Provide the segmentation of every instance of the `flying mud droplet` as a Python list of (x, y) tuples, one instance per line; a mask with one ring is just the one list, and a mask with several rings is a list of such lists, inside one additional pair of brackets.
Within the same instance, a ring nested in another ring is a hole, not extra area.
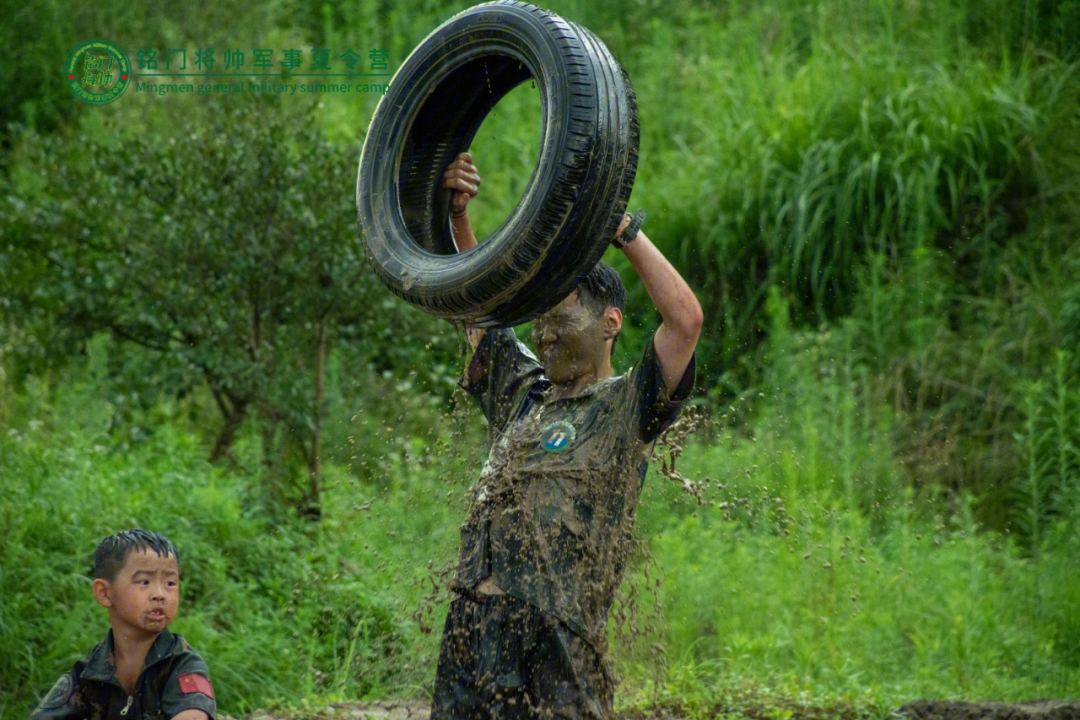
[(706, 426), (708, 422), (704, 407), (698, 406), (689, 406), (684, 409), (677, 420), (660, 435), (654, 447), (652, 460), (659, 463), (658, 471), (662, 476), (679, 484), (684, 491), (695, 499), (698, 505), (704, 504), (702, 493), (703, 483), (691, 481), (676, 470), (676, 461), (684, 451), (683, 445), (687, 437)]

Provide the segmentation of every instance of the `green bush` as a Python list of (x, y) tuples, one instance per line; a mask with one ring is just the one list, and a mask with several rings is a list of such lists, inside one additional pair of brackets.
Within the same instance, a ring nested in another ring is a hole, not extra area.
[[(205, 461), (205, 447), (193, 436), (163, 421), (150, 436), (134, 444), (105, 432), (111, 410), (91, 372), (84, 370), (59, 386), (16, 401), (21, 418), (33, 417), (18, 429), (4, 423), (0, 439), (0, 490), (6, 498), (0, 514), (0, 638), (11, 650), (0, 663), (0, 715), (24, 716), (61, 673), (99, 641), (108, 627), (105, 611), (93, 602), (89, 589), (90, 556), (101, 537), (137, 525), (165, 532), (180, 548), (183, 597), (174, 630), (183, 633), (209, 662), (221, 706), (231, 713), (316, 695), (341, 698), (408, 694), (428, 680), (443, 592), (431, 597), (432, 583), (453, 554), (456, 504), (448, 502), (447, 490), (459, 485), (446, 475), (462, 465), (462, 459), (420, 460), (425, 448), (414, 444), (406, 455), (370, 452), (372, 482), (366, 483), (332, 465), (327, 474), (325, 519), (315, 524), (281, 517), (259, 503), (258, 478), (215, 468)], [(258, 453), (258, 432), (244, 432), (239, 453)]]

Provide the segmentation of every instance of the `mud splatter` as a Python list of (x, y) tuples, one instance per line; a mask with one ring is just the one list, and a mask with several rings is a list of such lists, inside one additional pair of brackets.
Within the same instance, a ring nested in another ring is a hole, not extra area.
[(702, 483), (689, 480), (676, 469), (676, 461), (682, 455), (687, 437), (706, 428), (709, 422), (705, 409), (700, 406), (690, 406), (685, 408), (675, 422), (662, 433), (654, 446), (652, 460), (660, 464), (657, 470), (662, 476), (680, 485), (683, 490), (693, 497), (700, 506), (704, 503)]

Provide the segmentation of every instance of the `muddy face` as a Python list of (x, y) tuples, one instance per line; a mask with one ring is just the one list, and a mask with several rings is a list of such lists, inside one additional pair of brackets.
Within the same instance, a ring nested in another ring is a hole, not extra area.
[(587, 374), (596, 374), (604, 366), (609, 354), (606, 342), (605, 316), (595, 316), (580, 303), (577, 290), (554, 308), (533, 321), (532, 336), (534, 346), (548, 378), (556, 385), (570, 385)]
[(178, 609), (179, 595), (179, 566), (176, 556), (161, 557), (154, 551), (138, 550), (130, 553), (123, 567), (109, 586), (110, 615), (115, 627), (133, 637), (159, 633), (171, 623)]

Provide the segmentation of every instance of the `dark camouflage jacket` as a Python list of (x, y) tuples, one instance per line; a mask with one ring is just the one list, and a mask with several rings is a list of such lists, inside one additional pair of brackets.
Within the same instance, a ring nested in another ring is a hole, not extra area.
[(168, 720), (185, 710), (196, 709), (205, 711), (211, 719), (216, 718), (216, 704), (206, 665), (181, 635), (171, 633), (166, 629), (158, 636), (148, 652), (143, 669), (137, 681), (134, 695), (129, 696), (119, 683), (112, 663), (113, 639), (111, 630), (104, 641), (98, 644), (85, 659), (76, 663), (72, 671), (65, 673), (31, 715), (29, 720)]
[(674, 420), (693, 386), (696, 365), (691, 361), (670, 400), (651, 339), (640, 362), (626, 374), (597, 381), (575, 397), (549, 401), (551, 384), (536, 358), (509, 329), (487, 330), (467, 369), (461, 385), (479, 401), (490, 424), (491, 451), (473, 491), (472, 508), (462, 529), (459, 565), (453, 588), (465, 593), (490, 574), (500, 589), (558, 618), (603, 653), (607, 615), (620, 582), (630, 545), (637, 506), (654, 440)]

